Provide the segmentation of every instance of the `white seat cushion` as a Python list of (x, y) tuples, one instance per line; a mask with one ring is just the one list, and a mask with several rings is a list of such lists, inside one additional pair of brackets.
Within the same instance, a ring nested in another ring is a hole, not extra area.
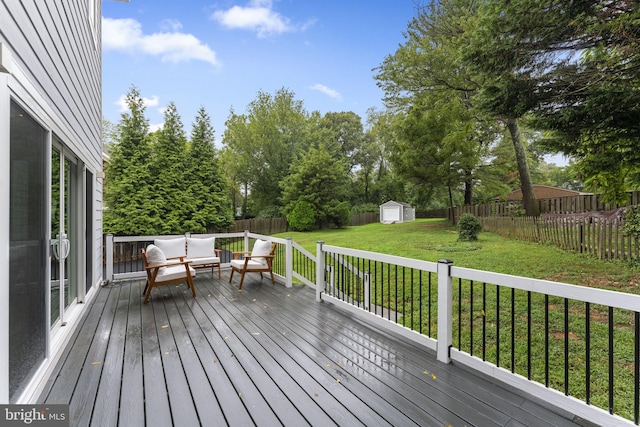
[[(156, 281), (159, 282), (168, 281), (173, 279), (184, 278), (186, 279), (187, 275), (184, 265), (177, 265), (161, 268), (156, 277)], [(192, 277), (195, 277), (196, 271), (191, 267), (189, 267)]]
[(187, 256), (186, 255), (185, 237), (180, 237), (178, 238), (162, 239), (158, 239), (154, 240), (154, 244), (162, 250), (167, 258), (183, 257)]
[(187, 261), (191, 261), (191, 265), (215, 264), (221, 263), (220, 262), (220, 258), (211, 256), (210, 257), (206, 257), (190, 259), (190, 258), (185, 260)]
[(253, 261), (258, 262), (264, 265), (268, 264), (267, 263), (267, 259), (262, 256), (269, 255), (271, 252), (271, 246), (272, 246), (271, 242), (258, 239), (254, 244), (251, 254), (252, 259), (250, 260)]
[(187, 258), (192, 259), (198, 258), (215, 257), (215, 237), (205, 238), (189, 238), (189, 236), (186, 240), (187, 244)]
[[(260, 262), (252, 260), (248, 260), (247, 263), (247, 271), (259, 269), (264, 269), (266, 265)], [(230, 264), (231, 264), (232, 267), (235, 267), (240, 270), (244, 269), (245, 264), (245, 260), (231, 260)]]

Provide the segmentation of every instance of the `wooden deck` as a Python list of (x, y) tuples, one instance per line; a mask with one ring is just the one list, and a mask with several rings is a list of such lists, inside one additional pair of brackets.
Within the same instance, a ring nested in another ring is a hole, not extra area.
[(228, 275), (219, 280), (208, 272), (199, 272), (195, 281), (198, 296), (194, 299), (183, 285), (170, 285), (154, 290), (149, 304), (141, 305), (144, 281), (119, 282), (102, 288), (85, 314), (82, 323), (39, 399), (39, 403), (70, 403), (70, 425), (175, 426), (277, 426), (329, 425), (400, 426), (513, 426), (574, 425), (567, 413), (564, 417), (508, 389), (458, 367), (437, 362), (432, 352), (364, 325), (330, 304), (316, 303), (314, 290), (300, 286), (289, 289), (253, 275), (247, 276), (242, 292), (228, 282)]

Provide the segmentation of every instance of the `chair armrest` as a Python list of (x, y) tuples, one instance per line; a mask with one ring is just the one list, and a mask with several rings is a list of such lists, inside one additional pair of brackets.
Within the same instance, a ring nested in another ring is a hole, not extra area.
[(233, 259), (239, 259), (239, 255), (244, 255), (246, 258), (246, 256), (251, 254), (251, 252), (245, 251), (242, 251), (238, 252), (232, 252), (233, 256)]
[(254, 258), (263, 258), (272, 259), (276, 256), (274, 255), (268, 254), (266, 255), (253, 255), (255, 256), (249, 255), (245, 255), (244, 259), (248, 259), (247, 260)]
[(150, 265), (144, 267), (149, 270), (152, 269), (164, 267), (169, 267), (179, 265), (187, 265), (191, 263), (193, 261), (189, 260), (187, 260), (181, 259), (184, 257), (180, 257), (180, 261), (169, 263), (164, 264)]

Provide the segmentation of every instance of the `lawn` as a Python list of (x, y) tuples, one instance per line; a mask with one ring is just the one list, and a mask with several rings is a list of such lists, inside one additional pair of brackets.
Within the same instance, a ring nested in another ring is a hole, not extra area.
[(331, 245), (394, 255), (435, 262), (441, 259), (450, 259), (458, 266), (521, 276), (622, 291), (639, 294), (640, 272), (636, 267), (625, 262), (599, 260), (587, 255), (567, 252), (553, 246), (528, 243), (504, 238), (491, 233), (481, 232), (477, 242), (457, 242), (457, 228), (450, 226), (445, 219), (420, 219), (413, 222), (397, 224), (386, 224), (374, 223), (363, 226), (321, 230), (306, 233), (290, 232), (279, 234), (278, 237), (290, 237), (311, 252), (315, 253), (316, 241), (322, 241)]

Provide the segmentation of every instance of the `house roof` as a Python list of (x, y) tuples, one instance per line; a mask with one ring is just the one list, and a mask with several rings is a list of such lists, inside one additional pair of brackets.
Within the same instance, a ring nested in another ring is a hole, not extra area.
[(382, 206), (380, 207), (389, 206), (394, 206), (413, 207), (409, 204), (404, 202), (398, 202), (391, 200), (387, 202), (379, 206)]
[[(591, 193), (582, 192), (563, 188), (537, 184), (533, 184), (534, 197), (537, 199), (542, 199), (562, 197), (575, 196), (591, 194)], [(523, 190), (519, 189), (507, 194), (505, 198), (508, 201), (513, 201), (522, 200), (522, 191)]]

